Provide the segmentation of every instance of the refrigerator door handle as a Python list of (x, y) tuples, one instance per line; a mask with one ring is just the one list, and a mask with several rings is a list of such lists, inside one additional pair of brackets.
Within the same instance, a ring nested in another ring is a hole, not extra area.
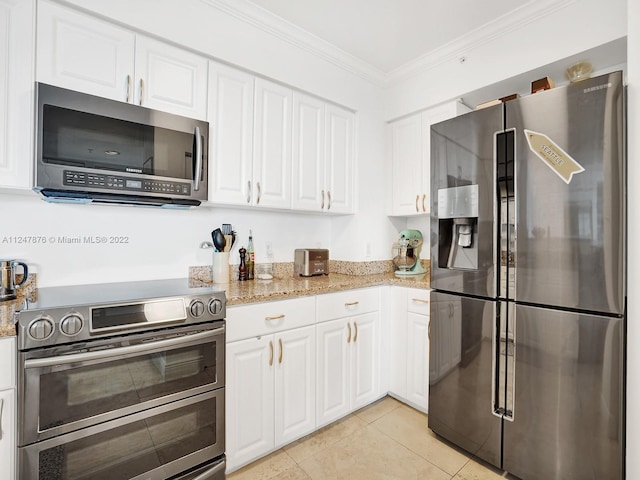
[(516, 353), (515, 332), (515, 305), (510, 302), (500, 302), (498, 307), (499, 311), (495, 325), (494, 340), (494, 386), (492, 393), (493, 414), (508, 420), (513, 420), (515, 385), (515, 357)]

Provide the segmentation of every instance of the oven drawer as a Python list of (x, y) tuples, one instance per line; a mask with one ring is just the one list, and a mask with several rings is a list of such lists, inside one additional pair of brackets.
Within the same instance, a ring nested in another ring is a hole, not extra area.
[(224, 387), (214, 391), (181, 400), (30, 445), (18, 449), (19, 477), (23, 480), (69, 480), (73, 479), (102, 480), (124, 479), (141, 480), (158, 480), (165, 479), (221, 456), (224, 452), (224, 418), (225, 404)]
[(114, 338), (81, 346), (69, 346), (20, 353), (19, 404), (18, 446), (22, 446), (128, 415), (219, 388), (224, 387), (225, 330), (223, 324), (193, 327)]

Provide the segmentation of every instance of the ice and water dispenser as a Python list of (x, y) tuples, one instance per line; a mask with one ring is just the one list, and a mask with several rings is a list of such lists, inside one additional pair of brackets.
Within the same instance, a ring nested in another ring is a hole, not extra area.
[(472, 270), (478, 270), (478, 184), (438, 189), (438, 216), (439, 226), (438, 259), (440, 268)]

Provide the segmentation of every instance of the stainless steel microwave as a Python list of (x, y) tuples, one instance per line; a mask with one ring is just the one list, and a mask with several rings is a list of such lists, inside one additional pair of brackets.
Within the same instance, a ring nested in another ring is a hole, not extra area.
[(48, 85), (36, 83), (36, 124), (35, 189), (46, 201), (54, 202), (128, 204), (173, 207), (197, 206), (207, 199), (207, 167), (208, 123), (201, 121)]

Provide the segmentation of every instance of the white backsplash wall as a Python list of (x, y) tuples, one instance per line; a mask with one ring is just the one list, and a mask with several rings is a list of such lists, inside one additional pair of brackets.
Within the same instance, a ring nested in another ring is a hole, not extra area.
[(231, 257), (231, 263), (239, 263), (238, 247), (247, 243), (249, 228), (253, 231), (257, 261), (263, 261), (266, 241), (272, 242), (275, 262), (293, 261), (293, 249), (303, 247), (315, 247), (330, 248), (330, 218), (317, 215), (257, 211), (223, 208), (202, 207), (188, 210), (90, 205), (48, 204), (34, 194), (20, 195), (0, 193), (0, 203), (3, 207), (3, 226), (0, 232), (0, 258), (14, 258), (24, 260), (38, 275), (38, 286), (66, 285), (186, 277), (190, 265), (210, 265), (211, 250), (200, 250), (200, 242), (211, 240), (210, 231), (224, 223), (231, 223), (239, 236)]

